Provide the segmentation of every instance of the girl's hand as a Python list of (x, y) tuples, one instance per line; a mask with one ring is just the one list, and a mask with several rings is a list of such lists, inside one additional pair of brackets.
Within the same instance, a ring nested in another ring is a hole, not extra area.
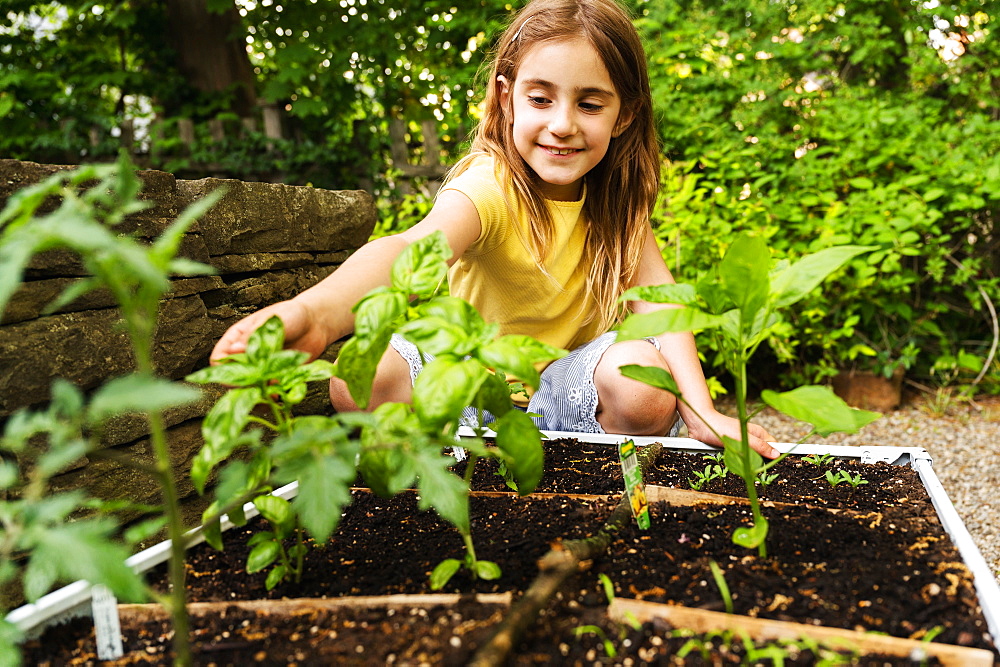
[[(702, 411), (701, 415), (708, 424), (696, 418), (687, 424), (690, 437), (708, 444), (720, 447), (724, 445), (716, 434), (727, 436), (740, 442), (741, 436), (739, 420), (713, 410), (707, 414)], [(775, 439), (762, 427), (751, 422), (748, 426), (748, 436), (751, 448), (767, 459), (774, 459), (781, 453), (768, 443)]]
[(217, 343), (210, 356), (211, 363), (215, 364), (224, 357), (244, 352), (250, 335), (269, 318), (276, 315), (282, 320), (285, 330), (285, 347), (307, 352), (312, 360), (317, 357), (325, 350), (329, 343), (325, 333), (316, 321), (308, 308), (299, 301), (290, 300), (277, 303), (262, 309), (242, 319), (230, 327)]

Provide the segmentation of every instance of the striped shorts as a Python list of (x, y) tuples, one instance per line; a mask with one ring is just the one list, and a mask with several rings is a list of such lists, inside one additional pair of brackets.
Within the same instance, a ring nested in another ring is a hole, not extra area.
[[(566, 356), (553, 362), (542, 372), (540, 385), (530, 400), (527, 411), (534, 415), (533, 419), (540, 430), (588, 433), (605, 433), (596, 418), (598, 398), (594, 377), (596, 367), (608, 347), (615, 342), (617, 332), (611, 331), (573, 350)], [(393, 334), (390, 345), (407, 361), (412, 382), (430, 357), (423, 359), (416, 346), (399, 334)], [(476, 423), (478, 415), (474, 408), (468, 407), (463, 412), (460, 424), (470, 426)], [(679, 417), (668, 436), (675, 438), (682, 424)], [(493, 421), (493, 417), (487, 413), (484, 417), (484, 424)], [(648, 341), (659, 349), (659, 341), (650, 337)]]

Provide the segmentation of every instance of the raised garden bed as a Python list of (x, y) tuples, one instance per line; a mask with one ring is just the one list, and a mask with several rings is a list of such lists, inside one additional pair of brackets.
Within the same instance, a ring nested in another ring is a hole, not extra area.
[[(841, 458), (838, 465), (860, 473), (870, 482), (855, 489), (814, 483), (823, 469), (791, 458), (775, 469), (785, 482), (772, 484), (762, 497), (791, 499), (795, 485), (806, 484), (808, 507), (772, 504), (767, 510), (774, 526), (770, 557), (765, 561), (731, 543), (728, 523), (744, 521), (745, 510), (735, 498), (683, 489), (713, 450), (691, 440), (676, 439), (647, 471), (647, 479), (675, 485), (673, 491), (649, 487), (654, 526), (647, 532), (628, 524), (611, 543), (607, 556), (594, 558), (590, 569), (570, 575), (558, 596), (510, 649), (521, 664), (575, 656), (584, 660), (605, 657), (607, 639), (619, 658), (662, 655), (692, 646), (676, 629), (718, 630), (717, 621), (738, 618), (738, 627), (770, 622), (761, 640), (772, 647), (808, 626), (783, 627), (782, 621), (822, 625), (842, 637), (820, 639), (851, 651), (882, 651), (891, 665), (917, 646), (945, 664), (990, 664), (996, 659), (990, 635), (996, 616), (996, 583), (979, 580), (975, 547), (962, 549), (964, 527), (949, 516), (947, 499), (934, 489), (935, 478), (920, 449), (802, 447), (803, 453), (830, 452)], [(192, 560), (188, 579), (195, 604), (196, 647), (206, 659), (223, 665), (230, 648), (246, 656), (248, 638), (237, 639), (249, 614), (266, 605), (270, 629), (290, 628), (277, 618), (298, 616), (308, 627), (278, 631), (280, 636), (298, 638), (298, 647), (280, 655), (333, 655), (308, 651), (343, 651), (347, 643), (343, 621), (377, 637), (404, 619), (428, 621), (428, 638), (439, 627), (455, 627), (439, 634), (447, 649), (421, 645), (428, 656), (444, 649), (440, 664), (465, 664), (488, 639), (506, 599), (482, 598), (469, 609), (470, 595), (508, 596), (517, 604), (538, 574), (536, 563), (555, 541), (593, 536), (615, 503), (607, 497), (623, 485), (612, 437), (574, 441), (557, 434), (546, 450), (546, 475), (535, 498), (517, 499), (504, 492), (501, 478), (479, 471), (473, 487), (492, 488), (491, 498), (473, 498), (472, 514), (480, 557), (500, 562), (505, 575), (496, 582), (476, 581), (460, 572), (444, 590), (455, 597), (386, 601), (387, 608), (359, 620), (356, 610), (331, 612), (331, 602), (232, 603), (236, 600), (423, 594), (434, 564), (461, 551), (461, 540), (451, 527), (431, 513), (417, 512), (412, 496), (385, 501), (360, 491), (328, 549), (311, 551), (304, 581), (264, 591), (264, 575), (243, 573), (246, 551), (236, 541), (243, 529), (229, 530), (224, 553), (203, 547), (207, 561)], [(123, 607), (123, 622), (137, 614), (148, 629), (125, 632), (131, 641), (158, 636), (149, 624), (164, 623), (144, 607)], [(721, 565), (738, 616), (720, 614), (725, 604), (707, 564), (713, 559)], [(377, 649), (351, 647), (356, 659), (403, 659), (403, 652), (384, 643)], [(782, 649), (805, 665), (818, 658), (814, 650), (793, 641)], [(896, 636), (870, 649), (860, 648), (858, 629)], [(723, 632), (713, 639), (725, 651), (740, 651), (741, 640)], [(601, 574), (614, 586), (616, 596), (609, 616)], [(598, 495), (595, 499), (545, 496), (552, 491)], [(619, 622), (631, 613), (646, 621), (636, 628)], [(211, 631), (201, 624), (216, 616), (224, 626)], [(574, 630), (586, 626), (602, 629), (602, 635)], [(163, 658), (163, 649), (137, 648)], [(340, 628), (335, 636), (312, 628)], [(938, 632), (935, 645), (919, 641)], [(832, 575), (832, 584), (821, 583), (823, 575)], [(891, 537), (884, 545), (874, 534)], [(325, 550), (333, 560), (320, 561)]]

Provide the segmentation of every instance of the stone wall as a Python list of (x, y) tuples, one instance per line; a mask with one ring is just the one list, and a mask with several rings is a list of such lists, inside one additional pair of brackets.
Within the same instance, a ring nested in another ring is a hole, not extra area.
[[(219, 186), (227, 187), (227, 195), (192, 227), (182, 242), (181, 255), (215, 266), (218, 275), (177, 280), (162, 303), (153, 358), (161, 375), (177, 380), (205, 365), (216, 339), (237, 319), (265, 305), (290, 297), (328, 275), (352, 252), (366, 242), (374, 226), (376, 214), (373, 198), (363, 191), (326, 191), (313, 188), (215, 179), (185, 181), (160, 171), (143, 171), (143, 197), (155, 201), (155, 206), (129, 218), (121, 229), (152, 239), (188, 205)], [(41, 407), (47, 402), (52, 378), (63, 377), (89, 392), (111, 377), (129, 372), (134, 366), (127, 337), (116, 326), (119, 315), (109, 294), (93, 293), (49, 315), (42, 314), (46, 305), (68, 284), (83, 274), (82, 265), (68, 252), (46, 252), (34, 258), (24, 282), (0, 320), (0, 423), (21, 407)], [(158, 489), (148, 475), (117, 463), (117, 453), (149, 463), (151, 456), (145, 419), (137, 417), (114, 420), (103, 437), (112, 455), (77, 460), (54, 481), (57, 488), (85, 487), (102, 498), (125, 498), (137, 502), (158, 502)], [(208, 387), (201, 403), (166, 413), (173, 459), (183, 495), (194, 496), (187, 474), (191, 459), (201, 445), (199, 421), (221, 392)], [(62, 167), (0, 159), (0, 210), (15, 191), (41, 180)], [(303, 406), (305, 411), (317, 413), (330, 410), (325, 386), (316, 386)], [(332, 359), (336, 345), (325, 356)]]

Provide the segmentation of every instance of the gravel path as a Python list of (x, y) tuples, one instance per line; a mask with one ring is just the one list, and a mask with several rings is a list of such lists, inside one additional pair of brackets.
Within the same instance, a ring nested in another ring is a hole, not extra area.
[[(854, 435), (835, 434), (827, 438), (809, 439), (816, 444), (849, 445), (872, 445), (918, 447), (925, 449), (932, 457), (934, 470), (988, 565), (1000, 582), (1000, 397), (990, 397), (976, 400), (974, 405), (956, 402), (943, 406), (918, 398), (891, 412)], [(754, 421), (764, 427), (780, 442), (796, 442), (808, 433), (809, 427), (767, 408), (756, 416)], [(734, 410), (720, 399), (718, 409), (734, 415)]]

